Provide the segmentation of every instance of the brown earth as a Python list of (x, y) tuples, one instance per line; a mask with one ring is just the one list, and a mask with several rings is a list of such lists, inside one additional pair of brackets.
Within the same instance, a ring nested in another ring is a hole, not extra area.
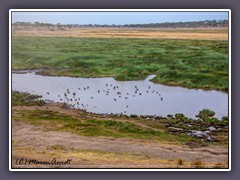
[(132, 28), (73, 28), (69, 30), (55, 30), (53, 31), (45, 29), (19, 30), (14, 30), (13, 33), (14, 36), (45, 36), (68, 37), (82, 37), (105, 38), (146, 38), (167, 39), (194, 39), (199, 40), (197, 39), (206, 40), (228, 40), (228, 33), (227, 29), (197, 29), (199, 30), (191, 29), (154, 29), (148, 28), (150, 29)]
[[(65, 168), (63, 167), (72, 168), (174, 168), (178, 167), (182, 168), (207, 167), (213, 167), (218, 166), (227, 167), (228, 149), (220, 146), (211, 146), (194, 148), (186, 145), (170, 144), (160, 142), (123, 138), (101, 137), (96, 137), (80, 136), (69, 132), (51, 131), (47, 131), (41, 126), (26, 124), (20, 121), (12, 121), (12, 164), (13, 168), (32, 168), (36, 167), (45, 168)], [(37, 165), (33, 164), (29, 165), (17, 165), (18, 158), (36, 159), (40, 161), (48, 161), (51, 159), (56, 158), (63, 160), (72, 159), (71, 165), (63, 165), (59, 166), (53, 165)], [(70, 115), (74, 117), (81, 116), (81, 113), (75, 111), (58, 108), (60, 107), (52, 105), (48, 106), (48, 110), (56, 111)], [(47, 107), (24, 107), (13, 107), (13, 111), (22, 109), (27, 110), (33, 110)]]

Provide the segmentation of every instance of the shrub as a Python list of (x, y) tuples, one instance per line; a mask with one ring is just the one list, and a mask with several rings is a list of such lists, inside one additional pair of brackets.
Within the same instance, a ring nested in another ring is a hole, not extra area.
[(184, 163), (185, 162), (181, 159), (178, 160), (178, 165), (183, 165)]
[(215, 112), (209, 109), (204, 109), (200, 111), (198, 115), (195, 116), (198, 117), (202, 119), (207, 118), (213, 117), (215, 114)]
[(45, 101), (37, 98), (41, 98), (43, 96), (33, 95), (32, 95), (28, 93), (21, 93), (17, 91), (12, 91), (12, 102), (13, 106), (21, 106), (25, 105), (28, 106), (32, 106), (36, 105), (37, 106), (41, 106), (45, 104)]
[(227, 116), (223, 116), (221, 120), (223, 121), (227, 121), (228, 123), (228, 119), (229, 120)]
[(172, 118), (174, 116), (169, 114), (167, 116), (168, 118)]
[(178, 114), (175, 114), (175, 118), (182, 120), (186, 119), (185, 118), (184, 114), (180, 113), (176, 113)]

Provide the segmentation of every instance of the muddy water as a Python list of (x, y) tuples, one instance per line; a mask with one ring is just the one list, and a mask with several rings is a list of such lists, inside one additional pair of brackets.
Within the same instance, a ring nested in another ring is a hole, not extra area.
[(194, 118), (199, 111), (205, 108), (208, 108), (216, 112), (216, 117), (220, 118), (223, 116), (228, 116), (228, 94), (216, 91), (194, 90), (178, 87), (172, 87), (163, 85), (155, 84), (149, 81), (155, 76), (153, 74), (144, 80), (140, 81), (117, 81), (112, 78), (83, 78), (61, 77), (54, 77), (37, 75), (33, 72), (30, 73), (20, 74), (12, 73), (12, 89), (22, 92), (26, 92), (34, 94), (41, 95), (44, 100), (48, 100), (56, 102), (65, 102), (71, 105), (75, 108), (84, 109), (90, 112), (99, 113), (121, 113), (129, 115), (131, 114), (144, 115), (153, 115), (166, 116), (169, 114), (182, 113), (189, 117)]

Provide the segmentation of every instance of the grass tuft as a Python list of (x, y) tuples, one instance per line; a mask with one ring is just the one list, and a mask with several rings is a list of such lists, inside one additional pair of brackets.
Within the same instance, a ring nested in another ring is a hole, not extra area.
[(111, 76), (118, 80), (124, 81), (131, 80), (140, 80), (145, 79), (148, 75), (155, 74), (156, 76), (152, 81), (157, 83), (175, 86), (181, 86), (189, 88), (213, 89), (228, 92), (228, 42), (219, 40), (201, 40), (149, 39), (113, 38), (100, 38), (56, 37), (13, 36), (12, 42), (13, 69), (47, 69), (40, 74), (62, 76), (85, 77), (107, 77)]

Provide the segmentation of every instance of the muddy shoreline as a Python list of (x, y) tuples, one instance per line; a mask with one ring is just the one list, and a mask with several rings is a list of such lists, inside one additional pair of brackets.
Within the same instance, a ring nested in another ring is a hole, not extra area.
[[(128, 138), (80, 136), (70, 132), (47, 130), (44, 126), (28, 124), (17, 119), (12, 121), (12, 130), (13, 134), (12, 138), (13, 146), (12, 145), (13, 151), (12, 166), (16, 168), (26, 168), (26, 166), (16, 164), (16, 158), (26, 158), (30, 159), (34, 158), (40, 160), (45, 160), (53, 158), (51, 154), (55, 153), (59, 159), (73, 158), (73, 163), (69, 168), (78, 167), (80, 164), (82, 168), (95, 167), (103, 167), (105, 166), (109, 168), (114, 167), (127, 167), (144, 168), (149, 167), (162, 168), (160, 167), (169, 168), (173, 167), (194, 168), (198, 167), (205, 168), (211, 168), (215, 167), (226, 168), (228, 167), (227, 161), (228, 157), (228, 148), (214, 144), (205, 145), (197, 142), (189, 142), (185, 144), (179, 144), (168, 142), (160, 142), (153, 140), (143, 140)], [(47, 104), (43, 106), (13, 106), (13, 115), (24, 110), (25, 111), (31, 111), (43, 109), (59, 112), (81, 119), (87, 115), (91, 117), (98, 118), (100, 121), (104, 119), (113, 118), (117, 120), (117, 117), (92, 115), (83, 111), (80, 111), (68, 109), (63, 109), (60, 104)], [(42, 168), (47, 167), (52, 168), (56, 168), (56, 166), (32, 165), (28, 167), (35, 168), (39, 167)], [(141, 123), (131, 118), (123, 120), (135, 123)], [(64, 168), (64, 166), (58, 166), (58, 168)], [(77, 156), (80, 152), (81, 156)], [(31, 152), (26, 154), (26, 151)], [(93, 155), (96, 154), (97, 158)]]

